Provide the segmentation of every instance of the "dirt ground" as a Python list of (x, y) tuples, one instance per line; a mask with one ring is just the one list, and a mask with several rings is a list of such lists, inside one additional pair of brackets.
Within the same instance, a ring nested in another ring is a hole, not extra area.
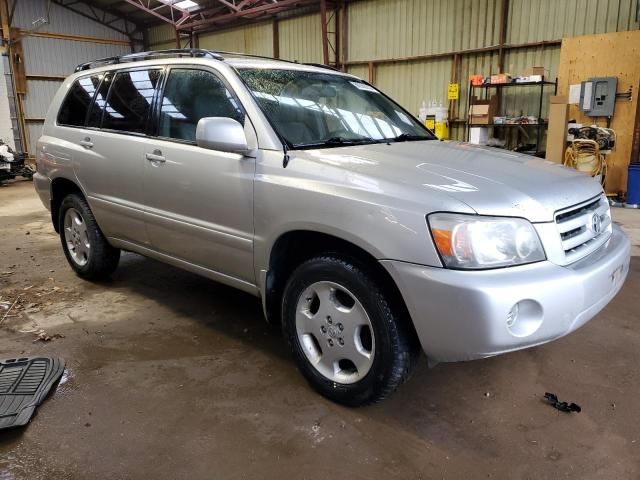
[[(442, 364), (430, 370), (423, 358), (414, 377), (386, 402), (372, 407), (348, 410), (316, 395), (298, 373), (280, 335), (265, 324), (257, 298), (134, 254), (125, 254), (111, 282), (91, 284), (76, 277), (68, 266), (47, 214), (29, 182), (17, 182), (0, 190), (0, 303), (18, 301), (0, 327), (0, 358), (33, 355), (63, 356), (67, 363), (66, 376), (26, 428), (0, 432), (0, 480), (19, 479), (391, 479), (489, 478), (530, 479), (640, 479), (640, 211), (614, 209), (614, 215), (634, 237), (632, 267), (624, 289), (604, 311), (580, 331), (545, 346), (471, 363)], [(563, 414), (541, 401), (545, 391), (582, 405), (582, 413)]]

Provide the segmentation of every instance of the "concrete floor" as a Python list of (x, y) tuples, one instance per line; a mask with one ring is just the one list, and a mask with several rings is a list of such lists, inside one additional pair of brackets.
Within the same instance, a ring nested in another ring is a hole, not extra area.
[[(95, 285), (77, 278), (67, 265), (47, 214), (27, 181), (0, 189), (0, 301), (13, 301), (20, 295), (20, 308), (0, 326), (0, 359), (21, 355), (58, 355), (67, 360), (68, 374), (25, 429), (0, 432), (0, 479), (235, 479), (512, 478), (640, 479), (640, 308), (640, 211), (613, 211), (635, 237), (632, 268), (624, 289), (596, 319), (574, 334), (544, 346), (486, 360), (427, 368), (423, 359), (412, 380), (382, 405), (351, 410), (328, 402), (311, 391), (296, 370), (282, 339), (264, 323), (258, 299), (180, 270), (131, 254), (125, 254), (112, 281)], [(582, 414), (563, 414), (540, 401), (546, 390), (583, 406)], [(39, 329), (65, 337), (34, 344)]]

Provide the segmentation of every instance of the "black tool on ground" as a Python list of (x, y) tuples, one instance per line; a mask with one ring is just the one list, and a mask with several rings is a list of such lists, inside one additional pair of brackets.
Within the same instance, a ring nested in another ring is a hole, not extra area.
[(552, 393), (546, 392), (544, 396), (544, 400), (555, 408), (561, 411), (568, 413), (573, 412), (577, 412), (577, 413), (581, 412), (581, 407), (574, 403), (560, 402), (557, 396)]
[(24, 357), (5, 360), (0, 360), (0, 429), (22, 426), (28, 423), (37, 407), (43, 402), (51, 388), (60, 378), (64, 372), (65, 362), (61, 358), (39, 357)]
[(16, 152), (0, 138), (0, 182), (6, 180), (12, 180), (17, 176), (21, 176), (31, 180), (35, 172), (31, 166), (25, 163), (26, 158), (26, 154)]

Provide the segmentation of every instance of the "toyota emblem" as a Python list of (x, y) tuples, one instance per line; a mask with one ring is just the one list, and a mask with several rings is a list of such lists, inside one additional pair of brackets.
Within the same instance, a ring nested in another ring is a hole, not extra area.
[(597, 234), (601, 232), (601, 219), (600, 215), (596, 213), (592, 217), (591, 223), (592, 231)]

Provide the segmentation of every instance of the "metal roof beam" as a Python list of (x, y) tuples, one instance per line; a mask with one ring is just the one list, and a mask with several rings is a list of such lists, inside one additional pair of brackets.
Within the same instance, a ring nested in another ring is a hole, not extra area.
[[(301, 6), (306, 6), (319, 3), (316, 0), (245, 0), (235, 5), (231, 12), (219, 15), (219, 9), (208, 9), (199, 11), (191, 14), (189, 19), (180, 23), (177, 28), (181, 30), (188, 30), (192, 29), (203, 28), (209, 25), (222, 23), (258, 15), (266, 15), (271, 14)], [(228, 0), (217, 0), (228, 7)]]
[[(127, 18), (117, 11), (110, 8), (97, 5), (87, 0), (80, 1), (78, 0), (51, 0), (54, 4), (58, 5), (79, 15), (104, 25), (111, 29), (127, 36), (131, 42), (142, 42), (142, 29), (139, 24)], [(120, 26), (114, 24), (121, 22)]]
[[(176, 27), (190, 19), (190, 14), (189, 10), (178, 7), (175, 6), (176, 0), (124, 0), (129, 4), (134, 6), (140, 10), (154, 16), (159, 19)], [(160, 11), (167, 9), (168, 7), (168, 11)]]

